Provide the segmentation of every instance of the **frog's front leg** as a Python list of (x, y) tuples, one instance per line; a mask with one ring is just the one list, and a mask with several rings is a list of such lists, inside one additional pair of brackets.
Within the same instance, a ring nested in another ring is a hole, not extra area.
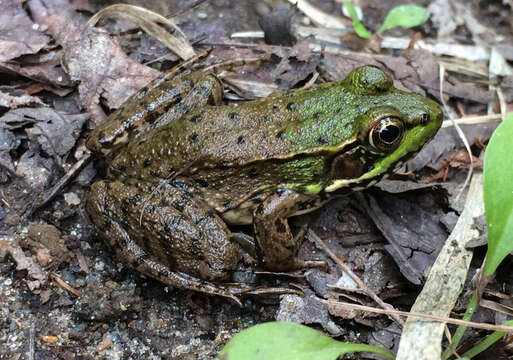
[(263, 264), (267, 269), (275, 271), (285, 271), (296, 270), (311, 267), (322, 267), (327, 265), (324, 261), (305, 261), (297, 258), (296, 253), (299, 245), (299, 241), (293, 237), (288, 222), (287, 218), (293, 215), (301, 209), (302, 205), (309, 207), (318, 200), (310, 196), (302, 195), (290, 190), (282, 190), (264, 200), (255, 210), (253, 221), (255, 234), (261, 256), (261, 260)]

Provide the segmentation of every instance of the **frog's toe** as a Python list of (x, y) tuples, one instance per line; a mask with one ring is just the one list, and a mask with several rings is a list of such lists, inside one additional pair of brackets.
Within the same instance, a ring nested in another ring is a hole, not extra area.
[(157, 279), (163, 283), (189, 290), (197, 291), (211, 295), (220, 296), (231, 300), (241, 307), (242, 307), (242, 303), (238, 296), (227, 289), (219, 287), (212, 283), (206, 282), (183, 273), (175, 272), (167, 269), (158, 275)]

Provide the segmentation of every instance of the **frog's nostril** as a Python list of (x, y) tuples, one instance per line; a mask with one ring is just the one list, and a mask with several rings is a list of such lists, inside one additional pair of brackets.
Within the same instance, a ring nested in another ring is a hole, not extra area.
[(420, 116), (419, 123), (420, 121), (420, 125), (425, 125), (429, 122), (430, 116), (428, 113), (424, 113)]

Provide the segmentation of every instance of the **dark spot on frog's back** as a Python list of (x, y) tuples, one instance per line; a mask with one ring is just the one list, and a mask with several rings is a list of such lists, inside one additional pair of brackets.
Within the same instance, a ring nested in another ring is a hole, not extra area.
[(201, 121), (202, 119), (200, 115), (197, 115), (190, 118), (191, 123), (192, 122), (197, 123)]
[(277, 133), (276, 138), (281, 139), (279, 140), (285, 139), (286, 135), (285, 131), (281, 131)]
[(323, 135), (321, 135), (317, 140), (320, 144), (324, 145), (328, 145), (329, 143), (329, 141), (327, 137)]
[(242, 116), (234, 112), (231, 113), (230, 112), (228, 116), (229, 118), (229, 119), (233, 121), (237, 121), (241, 120)]
[(280, 218), (277, 218), (274, 223), (276, 232), (281, 233), (285, 233), (286, 231), (286, 227), (284, 223), (284, 220)]
[(288, 103), (286, 108), (288, 109), (286, 110), (293, 111), (297, 109), (297, 104), (295, 103)]
[(197, 179), (196, 181), (200, 187), (205, 188), (209, 186), (209, 183), (206, 181), (202, 179)]
[(252, 167), (252, 169), (251, 167), (248, 173), (249, 177), (253, 178), (257, 176), (258, 174), (258, 172), (256, 168)]
[(152, 156), (150, 156), (144, 160), (143, 165), (144, 166), (146, 167), (151, 165), (153, 161), (153, 160)]
[(188, 139), (190, 143), (194, 143), (198, 141), (199, 139), (199, 135), (196, 133), (192, 133), (194, 134), (189, 135)]
[(147, 123), (152, 124), (160, 117), (161, 113), (160, 111), (148, 111), (148, 112), (145, 119)]

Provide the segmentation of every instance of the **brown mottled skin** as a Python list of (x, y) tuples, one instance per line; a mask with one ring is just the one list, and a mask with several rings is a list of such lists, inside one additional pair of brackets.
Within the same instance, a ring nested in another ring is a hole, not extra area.
[(438, 131), (442, 118), (441, 109), (431, 100), (395, 89), (389, 76), (377, 68), (367, 66), (356, 69), (343, 82), (322, 84), (310, 90), (274, 94), (267, 98), (231, 106), (221, 106), (222, 84), (213, 74), (197, 72), (173, 79), (164, 75), (144, 88), (91, 134), (87, 145), (94, 152), (111, 158), (108, 179), (93, 184), (87, 203), (87, 210), (102, 237), (134, 268), (167, 284), (237, 299), (237, 290), (223, 285), (237, 265), (241, 251), (227, 225), (253, 224), (260, 264), (270, 270), (284, 271), (319, 265), (321, 262), (304, 262), (295, 256), (298, 245), (291, 234), (286, 218), (317, 204), (320, 197), (327, 198), (333, 191), (344, 188), (362, 187), (379, 179), (398, 163), (418, 151)]

